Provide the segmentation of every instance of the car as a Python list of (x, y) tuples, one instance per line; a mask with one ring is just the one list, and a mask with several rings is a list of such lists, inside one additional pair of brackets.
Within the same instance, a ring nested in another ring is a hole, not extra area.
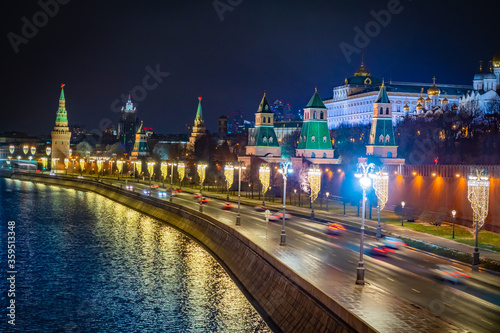
[[(277, 214), (273, 214), (281, 219), (283, 215), (283, 213), (275, 213)], [(285, 219), (289, 219), (293, 216), (291, 214), (285, 214)]]
[(205, 197), (202, 197), (200, 200), (203, 204), (209, 202), (209, 199)]
[(442, 264), (438, 264), (433, 270), (434, 274), (440, 279), (457, 284), (462, 282), (466, 278), (470, 278), (470, 276), (464, 273), (462, 269), (449, 265)]
[(151, 185), (151, 188), (154, 189), (159, 188), (159, 185)]
[(234, 205), (230, 203), (225, 203), (222, 205), (224, 210), (230, 210), (235, 207), (234, 206)]
[(383, 241), (383, 244), (387, 247), (393, 249), (399, 249), (402, 247), (406, 246), (406, 245), (401, 239), (393, 237), (385, 237)]
[(85, 178), (84, 177), (80, 175), (76, 178), (81, 179)]
[(277, 221), (281, 220), (281, 217), (279, 216), (274, 215), (270, 215), (269, 217), (269, 221)]
[(341, 233), (341, 232), (346, 230), (346, 228), (340, 224), (338, 223), (330, 223), (328, 226), (327, 233), (337, 235)]
[(51, 176), (55, 176), (56, 174), (54, 172), (50, 172), (49, 176), (50, 175)]
[(145, 195), (150, 195), (150, 191), (145, 189), (141, 192)]
[(134, 187), (133, 189), (133, 185), (127, 185), (125, 186), (126, 190), (133, 191)]
[(256, 205), (255, 210), (259, 212), (263, 212), (267, 210), (269, 208), (265, 206), (257, 206)]
[(172, 191), (171, 194), (172, 196), (176, 196), (179, 195), (179, 192), (175, 191)]
[(201, 196), (202, 195), (198, 193), (194, 193), (193, 196), (193, 198), (200, 198)]
[(372, 255), (377, 256), (387, 256), (388, 253), (395, 253), (395, 250), (390, 248), (388, 248), (381, 242), (371, 242), (373, 243), (368, 243), (368, 248), (369, 248)]
[(159, 191), (158, 193), (158, 197), (163, 198), (167, 197), (167, 192), (163, 191)]
[(176, 189), (174, 189), (176, 190), (174, 191), (181, 192), (183, 191), (179, 188), (178, 188)]

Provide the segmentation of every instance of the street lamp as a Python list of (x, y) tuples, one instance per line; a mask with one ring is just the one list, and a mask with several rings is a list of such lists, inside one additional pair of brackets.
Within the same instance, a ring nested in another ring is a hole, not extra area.
[(260, 168), (259, 169), (259, 178), (261, 182), (262, 186), (262, 190), (263, 200), (262, 204), (265, 208), (265, 194), (267, 191), (269, 187), (270, 181), (270, 169), (268, 165), (261, 164)]
[(234, 179), (234, 168), (231, 164), (227, 164), (224, 168), (224, 175), (226, 180), (227, 196), (226, 200), (229, 201), (229, 190), (231, 187), (233, 183)]
[(329, 192), (324, 193), (326, 194), (326, 199), (327, 197), (326, 202), (326, 210), (328, 213), (328, 204)]
[(308, 180), (310, 185), (311, 193), (311, 208), (312, 206), (311, 214), (311, 218), (314, 219), (314, 202), (317, 197), (321, 187), (321, 171), (318, 167), (317, 165), (313, 165), (309, 168), (308, 173)]
[(182, 182), (185, 176), (185, 164), (181, 162), (178, 163), (178, 167), (177, 169), (179, 178), (179, 182), (180, 190), (182, 187)]
[(286, 218), (286, 185), (288, 173), (292, 173), (294, 171), (293, 170), (290, 165), (292, 163), (289, 161), (283, 161), (285, 162), (280, 162), (280, 166), (279, 173), (281, 173), (283, 177), (284, 188), (283, 189), (284, 192), (283, 197), (283, 206), (282, 227), (280, 241), (280, 246), (285, 246), (286, 244), (285, 222)]
[(147, 162), (147, 168), (149, 176), (149, 185), (151, 185), (151, 181), (154, 170), (154, 168), (155, 162)]
[(238, 212), (236, 220), (236, 224), (237, 226), (241, 225), (240, 207), (241, 189), (241, 176), (242, 170), (246, 169), (246, 168), (243, 163), (239, 163), (238, 166), (235, 167), (236, 170), (237, 168), (239, 172), (238, 176), (239, 176), (238, 195)]
[(472, 261), (473, 270), (478, 270), (479, 261), (478, 238), (479, 229), (483, 227), (486, 218), (488, 214), (489, 196), (489, 189), (490, 183), (487, 170), (474, 168), (469, 176), (468, 185), (468, 200), (470, 201), (473, 212), (473, 218), (475, 230), (475, 246)]
[(402, 210), (402, 218), (401, 225), (404, 226), (404, 212), (405, 202), (403, 201), (401, 202)]
[(199, 207), (199, 211), (202, 212), (203, 212), (203, 202), (202, 189), (205, 178), (206, 170), (207, 165), (205, 163), (201, 162), (199, 162), (197, 166), (197, 170), (200, 180), (200, 190)]
[(358, 171), (355, 173), (355, 177), (360, 179), (360, 184), (362, 188), (363, 193), (362, 206), (362, 218), (360, 241), (360, 257), (357, 269), (357, 275), (356, 284), (361, 285), (365, 285), (364, 276), (365, 270), (363, 261), (364, 241), (365, 219), (365, 215), (366, 203), (365, 205), (366, 197), (366, 191), (371, 184), (371, 180), (367, 175), (374, 169), (375, 165), (372, 163), (368, 164), (364, 163), (358, 163)]
[(452, 220), (453, 218), (452, 227), (452, 239), (454, 239), (454, 228), (455, 222), (456, 210), (452, 210)]
[(378, 222), (376, 234), (376, 237), (381, 238), (381, 210), (383, 210), (388, 200), (388, 179), (389, 181), (388, 173), (383, 169), (385, 168), (380, 168), (378, 172), (370, 174), (370, 176), (373, 180), (373, 187), (378, 200)]

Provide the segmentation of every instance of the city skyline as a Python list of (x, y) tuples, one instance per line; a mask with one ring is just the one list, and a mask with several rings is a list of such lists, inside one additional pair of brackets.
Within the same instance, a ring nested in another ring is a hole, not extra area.
[[(363, 29), (396, 2), (390, 1), (377, 4), (362, 2), (355, 5), (292, 2), (254, 3), (243, 2), (228, 9), (215, 8), (212, 2), (194, 2), (190, 4), (150, 4), (139, 7), (130, 2), (100, 4), (99, 9), (88, 5), (60, 1), (56, 12), (53, 6), (45, 10), (46, 22), (42, 21), (33, 36), (22, 41), (12, 36), (22, 37), (24, 22), (42, 18), (43, 7), (35, 2), (30, 5), (9, 4), (9, 16), (4, 25), (4, 52), (8, 58), (3, 64), (5, 100), (4, 109), (9, 115), (0, 127), (1, 132), (16, 130), (32, 135), (49, 134), (56, 115), (59, 84), (67, 83), (68, 124), (84, 124), (88, 131), (99, 130), (108, 118), (116, 128), (120, 113), (115, 111), (127, 103), (120, 97), (135, 89), (138, 98), (143, 90), (148, 94), (144, 99), (132, 98), (137, 105), (138, 116), (158, 133), (174, 133), (194, 120), (198, 95), (204, 97), (204, 112), (208, 129), (215, 133), (218, 117), (242, 109), (247, 119), (252, 119), (264, 91), (271, 100), (284, 99), (296, 109), (303, 109), (315, 86), (324, 98), (332, 97), (332, 90), (358, 69), (362, 58), (368, 70), (376, 77), (400, 81), (431, 82), (434, 75), (440, 83), (472, 84), (472, 78), (480, 60), (489, 61), (498, 50), (499, 38), (494, 32), (494, 11), (484, 10), (489, 7), (456, 9), (451, 14), (449, 8), (436, 8), (429, 2), (402, 1), (385, 22), (365, 47), (356, 47), (356, 27)], [(359, 53), (348, 54), (349, 47), (357, 48)], [(481, 22), (471, 18), (482, 17)]]

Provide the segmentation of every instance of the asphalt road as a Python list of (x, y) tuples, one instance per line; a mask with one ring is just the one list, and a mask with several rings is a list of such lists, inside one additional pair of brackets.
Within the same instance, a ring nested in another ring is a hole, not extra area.
[[(498, 332), (500, 325), (500, 276), (485, 272), (474, 272), (468, 267), (433, 254), (409, 248), (403, 248), (387, 256), (374, 256), (366, 245), (364, 251), (365, 278), (367, 282), (436, 316), (460, 328), (474, 332)], [(316, 277), (345, 278), (345, 273), (352, 275), (354, 283), (356, 269), (359, 259), (360, 232), (348, 230), (337, 236), (328, 234), (326, 225), (309, 219), (293, 217), (286, 222), (287, 245), (303, 250), (304, 259), (299, 262), (307, 262), (308, 267), (293, 267), (294, 260), (287, 260), (287, 264), (293, 269), (299, 272), (305, 269)], [(279, 243), (281, 221), (265, 223), (264, 212), (258, 212), (252, 207), (241, 205), (241, 221), (245, 233), (259, 235), (274, 244)], [(210, 198), (209, 202), (203, 205), (204, 213), (234, 226), (237, 212), (237, 203), (231, 211), (222, 210), (223, 201)], [(462, 268), (471, 278), (465, 278), (463, 283), (454, 284), (440, 280), (433, 271), (437, 264), (444, 264)], [(199, 204), (191, 193), (183, 192), (173, 198), (173, 202), (198, 210)], [(157, 196), (157, 190), (152, 189), (146, 184), (133, 183), (134, 191), (140, 193), (144, 189), (151, 190), (151, 196)], [(375, 241), (374, 237), (365, 236), (365, 245)], [(283, 259), (289, 259), (283, 250)], [(118, 182), (114, 180), (113, 184), (119, 186)]]

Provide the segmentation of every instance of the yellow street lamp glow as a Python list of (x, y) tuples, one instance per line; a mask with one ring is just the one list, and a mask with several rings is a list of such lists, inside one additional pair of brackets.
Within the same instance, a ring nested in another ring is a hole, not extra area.
[(51, 152), (51, 148), (49, 146), (48, 148), (47, 146), (46, 151), (47, 156), (50, 156)]
[(44, 158), (41, 158), (42, 161), (42, 165), (45, 170), (47, 168), (47, 164), (48, 160), (46, 157), (42, 157)]
[(197, 172), (199, 176), (200, 180), (200, 184), (203, 185), (205, 179), (206, 169), (207, 165), (205, 163), (201, 162), (197, 164)]
[(226, 181), (226, 187), (228, 191), (231, 187), (233, 183), (234, 179), (234, 167), (230, 164), (229, 164), (224, 167), (224, 174)]
[(13, 154), (15, 150), (15, 146), (14, 145), (10, 145), (9, 147), (9, 151), (12, 155)]
[(98, 172), (100, 172), (102, 168), (103, 164), (103, 160), (102, 159), (98, 159), (96, 162), (98, 168)]
[(85, 162), (85, 160), (84, 159), (80, 159), (79, 162), (81, 171), (82, 170), (83, 170)]
[(142, 170), (142, 161), (136, 161), (135, 164), (137, 170), (139, 175), (141, 174)]
[(24, 145), (26, 146), (23, 146), (23, 153), (26, 155), (27, 154), (29, 150), (29, 146), (28, 145)]
[(154, 170), (154, 168), (155, 162), (147, 162), (147, 168), (149, 176), (152, 177)]
[(36, 151), (36, 147), (32, 146), (31, 149), (31, 154), (34, 155)]
[(69, 155), (72, 156), (72, 151), (73, 153), (72, 149), (69, 149)]
[(268, 165), (262, 164), (261, 165), (259, 169), (259, 179), (262, 185), (262, 189), (263, 195), (264, 196), (267, 191), (269, 187), (270, 181), (270, 169)]
[(168, 172), (168, 163), (166, 162), (161, 162), (161, 168), (160, 166), (161, 175), (164, 181), (166, 179)]
[(66, 158), (64, 160), (65, 169), (67, 169), (69, 165), (69, 160), (70, 159)]
[(185, 164), (183, 163), (178, 163), (178, 167), (177, 169), (179, 177), (180, 182), (182, 182), (185, 176)]
[(121, 174), (123, 169), (123, 164), (124, 162), (120, 160), (116, 162), (116, 165), (119, 173)]

